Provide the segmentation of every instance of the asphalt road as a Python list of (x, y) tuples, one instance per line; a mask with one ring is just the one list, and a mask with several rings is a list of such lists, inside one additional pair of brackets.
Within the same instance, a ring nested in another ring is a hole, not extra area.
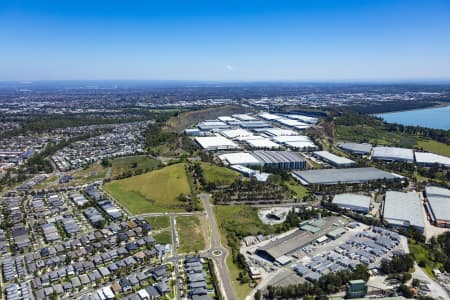
[(201, 193), (199, 197), (205, 209), (209, 223), (211, 227), (211, 243), (210, 248), (207, 252), (209, 257), (214, 261), (218, 274), (219, 284), (221, 288), (224, 299), (231, 300), (237, 300), (237, 298), (232, 284), (230, 274), (226, 262), (226, 258), (228, 254), (227, 250), (222, 246), (220, 237), (220, 233), (218, 229), (217, 223), (212, 207), (209, 201), (209, 195)]
[(176, 227), (175, 220), (174, 216), (171, 216), (170, 218), (172, 233), (172, 252), (174, 259), (174, 268), (176, 280), (175, 289), (176, 287), (176, 296), (177, 300), (181, 300), (181, 293), (179, 285), (179, 278), (180, 276), (179, 271), (177, 251), (178, 242), (176, 237), (177, 237)]

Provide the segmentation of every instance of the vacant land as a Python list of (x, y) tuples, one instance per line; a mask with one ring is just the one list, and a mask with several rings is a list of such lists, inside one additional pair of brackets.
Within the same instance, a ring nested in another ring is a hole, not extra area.
[(158, 168), (161, 162), (155, 159), (145, 156), (132, 156), (130, 157), (126, 157), (115, 159), (111, 161), (112, 165), (112, 178), (113, 178), (121, 174), (125, 174), (128, 172), (132, 172), (133, 174), (137, 172), (146, 172), (154, 170)]
[(308, 194), (308, 190), (302, 185), (296, 182), (295, 180), (291, 179), (285, 183), (293, 195), (296, 199), (302, 199)]
[(208, 183), (213, 183), (218, 186), (223, 185), (229, 185), (234, 182), (236, 178), (240, 177), (240, 173), (225, 167), (221, 167), (213, 164), (207, 163), (201, 163), (201, 167), (203, 171), (204, 180)]
[(170, 230), (166, 230), (168, 231), (165, 231), (158, 233), (154, 235), (153, 236), (157, 243), (162, 244), (171, 244), (172, 242), (172, 235)]
[(205, 249), (205, 239), (202, 231), (199, 217), (195, 216), (184, 216), (176, 218), (176, 227), (178, 235), (179, 240), (179, 244), (178, 253), (186, 253), (199, 251)]
[(345, 126), (340, 125), (336, 127), (336, 136), (337, 140), (342, 140), (360, 142), (368, 142), (375, 145), (390, 145), (411, 148), (416, 145), (417, 141), (417, 137), (403, 135), (399, 133), (389, 132), (385, 130), (365, 125)]
[(450, 145), (445, 144), (440, 142), (428, 139), (419, 139), (416, 146), (423, 149), (424, 151), (428, 151), (437, 154), (443, 155), (449, 157), (450, 157)]
[(250, 109), (235, 105), (224, 105), (226, 106), (215, 107), (199, 110), (185, 112), (180, 114), (176, 117), (174, 117), (168, 120), (167, 124), (170, 129), (176, 132), (182, 132), (186, 128), (194, 125), (201, 121), (208, 119), (214, 119), (220, 116), (241, 113), (249, 111)]
[[(239, 239), (249, 235), (266, 234), (272, 232), (272, 228), (268, 225), (263, 224), (259, 218), (258, 219), (257, 209), (250, 206), (242, 205), (237, 205), (233, 206), (216, 206), (214, 209), (221, 235), (222, 242), (230, 251), (234, 246), (233, 253), (239, 253)], [(231, 274), (231, 278), (239, 299), (243, 299), (250, 293), (251, 289), (248, 284), (241, 284), (237, 279), (241, 271), (239, 268), (233, 261), (233, 256), (229, 255), (227, 258), (227, 264)]]
[(145, 220), (152, 226), (154, 230), (158, 230), (163, 229), (170, 227), (170, 220), (169, 216), (159, 216), (155, 217), (146, 217)]
[(85, 183), (98, 180), (103, 180), (106, 174), (107, 170), (107, 168), (105, 168), (99, 164), (95, 164), (85, 169), (75, 171), (72, 175), (75, 181), (79, 181)]
[(185, 170), (185, 165), (181, 163), (168, 166), (162, 169), (150, 172), (145, 174), (111, 182), (104, 186), (105, 190), (109, 193), (120, 203), (133, 214), (140, 214), (154, 212), (179, 212), (187, 209), (188, 203), (182, 202), (177, 199), (180, 194), (189, 195), (191, 192), (187, 176)]

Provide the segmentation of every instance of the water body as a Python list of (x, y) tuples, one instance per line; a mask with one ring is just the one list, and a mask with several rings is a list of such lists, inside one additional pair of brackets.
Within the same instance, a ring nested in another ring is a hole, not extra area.
[(422, 109), (406, 111), (394, 112), (390, 113), (376, 114), (377, 117), (383, 118), (386, 122), (391, 123), (396, 123), (406, 125), (419, 126), (438, 129), (442, 129), (446, 130), (450, 129), (450, 105), (445, 107), (441, 107)]

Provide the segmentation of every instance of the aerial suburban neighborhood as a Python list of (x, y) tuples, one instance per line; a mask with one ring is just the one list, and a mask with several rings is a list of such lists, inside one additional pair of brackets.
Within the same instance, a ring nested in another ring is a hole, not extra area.
[(0, 3), (0, 300), (450, 300), (450, 0), (384, 0), (372, 1), (304, 0), (298, 1), (264, 0), (253, 1), (107, 0), (19, 0)]

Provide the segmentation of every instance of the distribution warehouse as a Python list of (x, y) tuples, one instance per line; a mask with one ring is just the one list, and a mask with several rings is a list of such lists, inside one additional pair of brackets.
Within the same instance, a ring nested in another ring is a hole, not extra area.
[(364, 195), (346, 193), (342, 194), (336, 194), (331, 202), (341, 208), (349, 209), (350, 210), (367, 214), (369, 212), (371, 200), (371, 197), (369, 197)]
[(372, 145), (367, 143), (353, 143), (350, 142), (346, 143), (342, 143), (338, 144), (338, 147), (345, 151), (356, 154), (367, 155), (369, 155), (372, 149)]
[(376, 146), (378, 147), (374, 147), (372, 157), (373, 160), (396, 161), (400, 161), (412, 163), (414, 162), (414, 153), (412, 149), (394, 147)]
[(219, 150), (236, 149), (241, 148), (237, 144), (230, 140), (222, 136), (208, 136), (206, 137), (196, 137), (195, 140), (203, 149), (208, 150)]
[(362, 168), (331, 169), (321, 169), (302, 171), (294, 171), (292, 175), (303, 184), (307, 185), (312, 184), (327, 184), (350, 183), (363, 183), (371, 181), (380, 180), (391, 181), (404, 179), (404, 177), (399, 175), (381, 170), (371, 167), (366, 167)]
[(425, 230), (424, 229), (424, 217), (422, 209), (421, 201), (419, 197), (417, 192), (413, 191), (404, 193), (395, 191), (387, 191), (385, 197), (383, 209), (383, 219), (393, 226), (407, 227), (412, 226), (421, 231)]
[(432, 223), (438, 226), (445, 227), (450, 227), (450, 190), (439, 187), (429, 186), (425, 188), (425, 196), (427, 200), (426, 206)]
[(355, 161), (349, 159), (344, 157), (341, 157), (327, 151), (317, 151), (313, 153), (314, 156), (336, 167), (348, 167), (352, 166), (356, 164)]
[(434, 165), (435, 164), (445, 167), (450, 167), (450, 158), (445, 156), (439, 155), (433, 153), (423, 152), (415, 152), (416, 163), (419, 165), (430, 166)]
[(228, 165), (235, 165), (235, 164), (251, 166), (263, 166), (275, 168), (292, 169), (306, 169), (306, 160), (294, 152), (288, 151), (267, 151), (259, 150), (261, 151), (229, 153), (223, 154), (218, 156), (221, 161)]

